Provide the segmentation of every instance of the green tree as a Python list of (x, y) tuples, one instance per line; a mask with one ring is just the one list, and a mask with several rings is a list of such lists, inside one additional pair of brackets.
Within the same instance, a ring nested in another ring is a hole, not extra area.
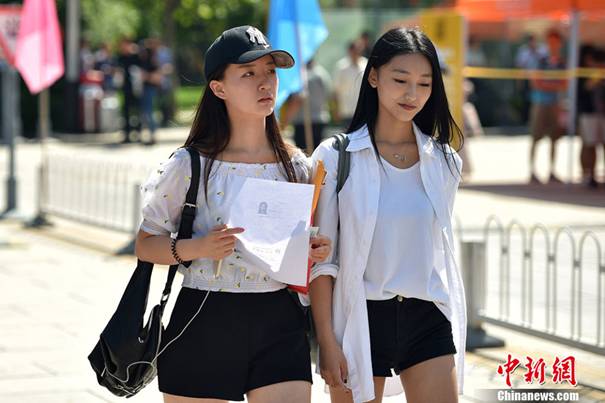
[(175, 47), (182, 57), (181, 71), (196, 81), (201, 80), (201, 66), (203, 52), (220, 33), (231, 27), (249, 24), (257, 26), (261, 29), (265, 29), (269, 0), (180, 0), (178, 5), (173, 12), (173, 19), (175, 26)]
[[(200, 70), (202, 53), (221, 32), (230, 27), (249, 24), (265, 29), (269, 0), (162, 0), (82, 0), (82, 20), (83, 36), (95, 45), (105, 42), (114, 42), (123, 35), (139, 38), (154, 36), (162, 38), (163, 42), (176, 52), (177, 67), (181, 72), (197, 81), (201, 79)], [(58, 1), (63, 4), (64, 0)]]
[(82, 36), (95, 46), (105, 42), (116, 43), (122, 36), (133, 37), (137, 36), (139, 28), (144, 17), (142, 12), (129, 2), (122, 0), (81, 0), (82, 30)]

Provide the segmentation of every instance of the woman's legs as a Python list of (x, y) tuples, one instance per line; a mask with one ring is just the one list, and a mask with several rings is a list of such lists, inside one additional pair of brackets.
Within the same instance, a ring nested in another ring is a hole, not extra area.
[[(286, 401), (290, 403), (311, 403), (311, 383), (304, 381), (289, 381), (257, 388), (247, 393), (247, 399), (249, 403), (281, 403)], [(197, 398), (192, 398), (167, 394), (163, 394), (164, 399), (164, 403), (227, 403), (228, 400)]]
[(252, 390), (247, 393), (247, 399), (249, 403), (280, 403), (284, 402), (293, 403), (311, 403), (311, 383), (304, 381), (288, 381), (260, 387)]
[(164, 403), (229, 403), (225, 400), (216, 399), (194, 398), (179, 396), (167, 394), (163, 394)]
[(381, 403), (383, 398), (386, 380), (386, 378), (384, 377), (375, 377), (373, 378), (374, 382), (374, 389), (375, 399), (368, 403)]
[(408, 368), (400, 373), (400, 378), (405, 391), (406, 397), (408, 403), (421, 403), (425, 402), (438, 403), (458, 403), (458, 396), (456, 370), (453, 355), (446, 355), (427, 360)]
[[(415, 365), (401, 372), (400, 377), (406, 396), (407, 403), (422, 403), (426, 402), (437, 403), (458, 403), (458, 397), (456, 370), (453, 355), (448, 355), (430, 359)], [(331, 403), (352, 403), (352, 397), (351, 393), (346, 393), (342, 389), (330, 388)], [(381, 403), (384, 391), (386, 378), (382, 377), (374, 377), (374, 383), (375, 399), (368, 403)], [(434, 385), (439, 385), (438, 389)]]

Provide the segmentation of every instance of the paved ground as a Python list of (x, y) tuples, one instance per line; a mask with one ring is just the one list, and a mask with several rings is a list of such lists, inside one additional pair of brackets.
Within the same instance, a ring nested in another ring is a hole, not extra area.
[[(113, 402), (118, 400), (97, 386), (86, 359), (101, 329), (113, 310), (133, 267), (133, 256), (116, 256), (114, 252), (130, 240), (129, 234), (103, 230), (54, 218), (55, 227), (36, 230), (23, 228), (18, 219), (4, 219), (0, 225), (0, 314), (3, 320), (0, 324), (0, 402)], [(589, 191), (577, 186), (525, 186), (527, 137), (490, 137), (469, 142), (468, 146), (475, 170), (459, 194), (456, 213), (466, 239), (479, 234), (487, 217), (496, 213), (505, 224), (514, 218), (527, 227), (540, 222), (551, 229), (569, 225), (576, 235), (591, 229), (605, 246), (605, 189)], [(504, 380), (497, 372), (498, 365), (505, 361), (509, 353), (525, 362), (525, 355), (536, 359), (543, 358), (550, 367), (555, 357), (575, 356), (579, 385), (576, 389), (587, 402), (605, 402), (605, 357), (491, 325), (484, 325), (489, 334), (504, 339), (507, 346), (496, 349), (481, 349), (467, 354), (465, 402), (479, 401), (476, 392), (483, 388), (505, 388)], [(136, 145), (115, 147), (106, 143), (110, 136), (103, 137), (103, 141), (52, 142), (50, 151), (113, 161), (118, 160), (153, 165), (167, 156), (186, 134), (181, 128), (160, 133), (160, 144), (149, 149)], [(36, 144), (19, 145), (20, 216), (31, 216), (35, 210), (36, 202), (34, 175), (39, 153)], [(137, 402), (161, 402), (156, 386), (150, 386), (130, 401)], [(323, 403), (329, 401), (320, 379), (315, 380), (312, 402)], [(160, 268), (153, 279), (152, 297), (160, 293), (166, 269)], [(527, 387), (522, 378), (523, 372), (517, 369), (513, 377), (514, 387)], [(6, 153), (3, 148), (0, 152), (0, 181), (5, 175)], [(566, 156), (562, 151), (557, 167), (562, 177), (565, 172)], [(540, 167), (544, 166), (545, 148), (540, 148)], [(542, 388), (559, 387), (548, 378)], [(400, 397), (386, 398), (385, 402), (402, 402)], [(0, 207), (5, 197), (3, 187), (0, 191)]]

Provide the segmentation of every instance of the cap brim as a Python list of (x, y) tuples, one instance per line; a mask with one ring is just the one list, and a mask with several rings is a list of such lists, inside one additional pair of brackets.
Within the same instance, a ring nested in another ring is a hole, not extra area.
[(293, 67), (295, 63), (294, 58), (287, 52), (282, 50), (266, 49), (261, 50), (255, 50), (246, 52), (241, 55), (237, 60), (236, 64), (242, 64), (251, 62), (267, 55), (271, 55), (275, 63), (277, 68), (289, 68)]

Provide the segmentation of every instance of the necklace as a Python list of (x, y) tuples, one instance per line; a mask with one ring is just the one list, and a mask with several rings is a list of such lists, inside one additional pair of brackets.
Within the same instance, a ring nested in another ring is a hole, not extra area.
[(405, 155), (397, 153), (393, 153), (392, 156), (399, 161), (404, 162), (405, 162), (406, 158)]
[[(381, 143), (385, 143), (389, 146), (406, 146), (409, 144), (414, 144), (417, 142), (414, 140), (410, 141), (405, 141), (397, 143), (389, 143), (385, 141), (377, 141)], [(404, 154), (400, 153), (392, 153), (392, 157), (401, 162), (405, 162), (406, 161), (406, 157)]]

